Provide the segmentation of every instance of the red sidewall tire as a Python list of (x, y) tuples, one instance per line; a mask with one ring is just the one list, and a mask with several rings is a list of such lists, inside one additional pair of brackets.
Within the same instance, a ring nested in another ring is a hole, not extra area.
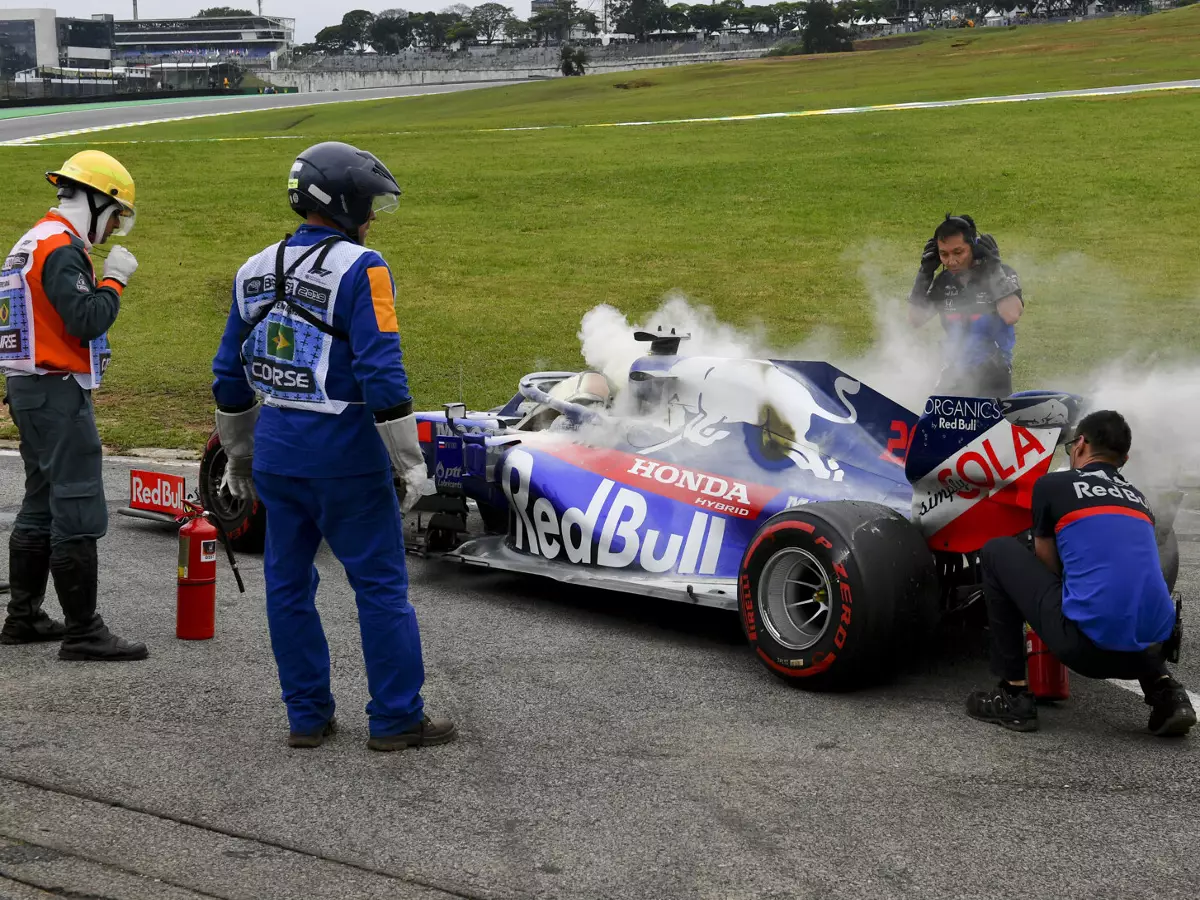
[[(852, 653), (859, 629), (855, 628), (854, 588), (859, 573), (838, 535), (809, 521), (797, 517), (769, 521), (754, 538), (745, 555), (739, 577), (739, 607), (743, 630), (753, 650), (767, 668), (787, 680), (812, 680), (814, 688), (833, 680), (828, 674), (840, 658)], [(794, 650), (779, 643), (761, 621), (762, 614), (757, 593), (758, 581), (768, 561), (778, 551), (793, 547), (805, 550), (816, 558), (823, 568), (831, 586), (829, 624), (817, 642), (804, 650)]]
[[(897, 652), (921, 637), (917, 632), (928, 620), (929, 605), (937, 603), (937, 582), (933, 557), (914, 527), (900, 515), (876, 504), (839, 501), (783, 511), (764, 523), (746, 549), (739, 574), (738, 607), (744, 633), (757, 658), (774, 674), (801, 687), (824, 690), (851, 688), (873, 680), (889, 670)], [(788, 547), (803, 550), (819, 564), (828, 583), (828, 624), (814, 643), (800, 651), (783, 645), (766, 626), (759, 582), (771, 557)]]

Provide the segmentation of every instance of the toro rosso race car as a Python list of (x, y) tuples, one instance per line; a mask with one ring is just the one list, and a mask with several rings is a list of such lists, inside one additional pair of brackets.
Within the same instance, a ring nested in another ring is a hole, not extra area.
[[(898, 648), (915, 646), (944, 615), (970, 605), (980, 597), (978, 551), (992, 536), (1029, 535), (1031, 490), (1082, 413), (1081, 396), (1035, 390), (1001, 398), (930, 396), (918, 415), (827, 362), (685, 356), (678, 353), (685, 336), (659, 330), (635, 335), (649, 344), (620, 389), (600, 372), (539, 372), (526, 375), (505, 406), (469, 413), (461, 403), (419, 415), (419, 434), (436, 492), (419, 501), (414, 549), (467, 564), (737, 611), (750, 647), (771, 671), (802, 686), (824, 689), (853, 685), (887, 672)], [(200, 496), (239, 546), (261, 546), (264, 512), (245, 508), (219, 489), (225, 459), (214, 434), (202, 462)], [(1179, 559), (1171, 526), (1181, 495), (1154, 497), (1165, 578), (1173, 591)], [(471, 505), (481, 514), (483, 532), (467, 530)]]

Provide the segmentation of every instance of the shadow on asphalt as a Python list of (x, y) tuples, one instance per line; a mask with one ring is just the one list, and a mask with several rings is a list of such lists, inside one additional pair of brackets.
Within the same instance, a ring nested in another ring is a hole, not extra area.
[[(648, 629), (658, 630), (668, 642), (673, 636), (709, 644), (716, 648), (737, 648), (747, 645), (739, 617), (735, 612), (658, 598), (575, 585), (565, 585), (551, 579), (523, 574), (481, 570), (452, 564), (445, 570), (433, 559), (421, 571), (420, 582), (436, 583), (443, 588), (468, 590), (508, 604), (525, 607), (553, 608), (556, 616), (574, 618), (582, 628), (601, 622), (616, 628), (631, 628), (644, 635)], [(892, 675), (902, 677), (941, 676), (979, 666), (988, 660), (988, 638), (986, 612), (981, 602), (943, 619), (921, 647), (901, 648)]]

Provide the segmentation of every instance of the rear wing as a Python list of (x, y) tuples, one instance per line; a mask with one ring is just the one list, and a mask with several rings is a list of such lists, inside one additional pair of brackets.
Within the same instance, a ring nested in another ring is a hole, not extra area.
[(1032, 391), (1001, 398), (930, 396), (913, 430), (905, 462), (905, 477), (913, 485), (912, 518), (933, 550), (972, 554), (993, 537), (1017, 535), (1032, 526), (1031, 502), (1033, 483), (1049, 470), (1056, 449), (1073, 428), (1079, 415), (1082, 398), (1061, 392)]

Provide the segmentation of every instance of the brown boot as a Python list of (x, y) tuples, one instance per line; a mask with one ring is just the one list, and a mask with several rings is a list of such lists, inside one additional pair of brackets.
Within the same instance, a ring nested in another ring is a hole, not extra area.
[(435, 719), (425, 716), (419, 724), (406, 731), (392, 735), (372, 737), (366, 742), (369, 749), (377, 751), (392, 751), (403, 750), (408, 747), (417, 747), (448, 743), (457, 737), (456, 725), (448, 719)]
[(287, 743), (290, 748), (315, 748), (321, 746), (326, 738), (336, 733), (337, 729), (336, 716), (328, 721), (321, 727), (312, 732), (290, 732)]

